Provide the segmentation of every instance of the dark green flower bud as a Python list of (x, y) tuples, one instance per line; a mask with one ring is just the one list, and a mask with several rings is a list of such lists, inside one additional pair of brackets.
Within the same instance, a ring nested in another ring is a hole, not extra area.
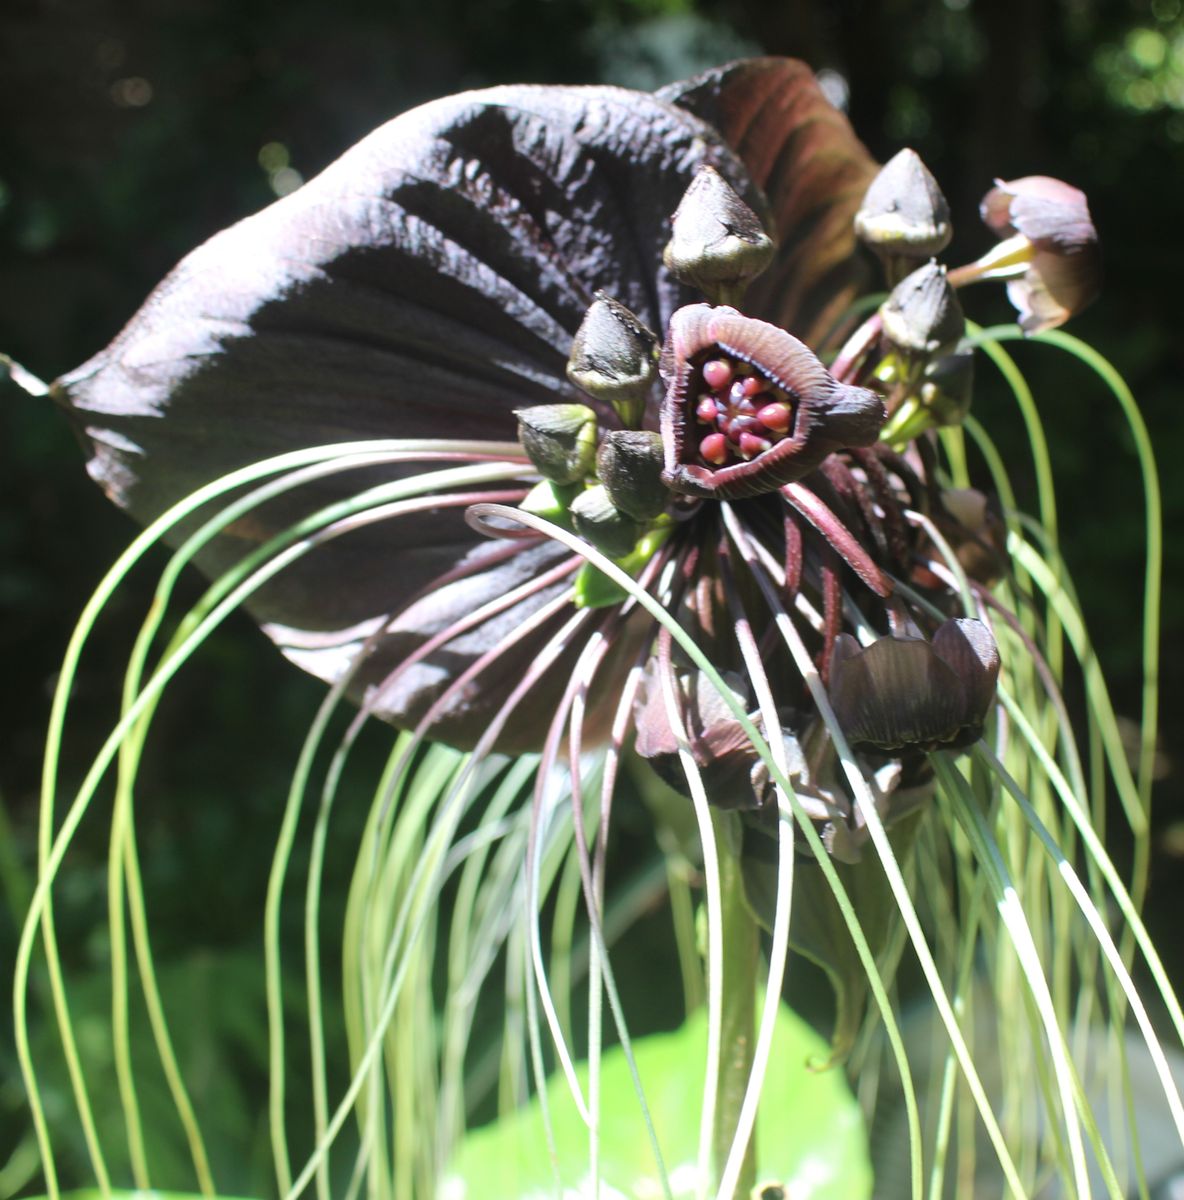
[(672, 219), (672, 238), (665, 248), (663, 259), (666, 266), (680, 281), (699, 290), (715, 304), (727, 304), (739, 301), (748, 282), (765, 270), (773, 260), (776, 248), (757, 215), (713, 167), (700, 167)]
[(650, 521), (664, 511), (671, 494), (661, 479), (664, 463), (664, 448), (661, 436), (656, 431), (611, 431), (605, 437), (597, 456), (597, 473), (612, 504), (628, 516), (640, 522)]
[(855, 217), (855, 232), (883, 261), (889, 283), (895, 284), (919, 262), (937, 255), (949, 244), (952, 234), (948, 204), (936, 181), (915, 151), (905, 148), (893, 157), (874, 178)]
[(613, 505), (604, 487), (598, 485), (583, 491), (571, 505), (570, 510), (576, 531), (579, 535), (610, 558), (622, 558), (632, 550), (641, 532), (639, 525)]
[(574, 339), (567, 367), (568, 379), (583, 391), (612, 405), (626, 423), (632, 426), (639, 424), (657, 373), (657, 337), (627, 307), (603, 292), (597, 292), (595, 301), (587, 311)]
[(589, 407), (578, 404), (539, 405), (515, 411), (519, 424), (519, 439), (534, 466), (545, 478), (560, 484), (576, 483), (591, 474), (595, 460), (597, 437), (596, 414)]
[(964, 334), (965, 318), (957, 295), (947, 280), (945, 268), (932, 260), (910, 274), (896, 286), (881, 309), (884, 335), (893, 346), (906, 355), (928, 358), (953, 348)]
[(971, 408), (974, 374), (974, 350), (967, 349), (937, 358), (926, 367), (919, 390), (921, 404), (937, 425), (957, 425), (963, 422)]

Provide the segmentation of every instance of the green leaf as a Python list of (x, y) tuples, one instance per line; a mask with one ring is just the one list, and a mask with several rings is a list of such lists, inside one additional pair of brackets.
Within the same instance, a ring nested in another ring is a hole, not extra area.
[[(790, 1010), (783, 1008), (778, 1016), (770, 1066), (757, 1124), (758, 1180), (783, 1183), (795, 1200), (857, 1200), (871, 1195), (872, 1179), (865, 1131), (859, 1109), (840, 1071), (815, 1072), (807, 1065), (827, 1056), (827, 1042)], [(635, 1040), (636, 1062), (661, 1146), (674, 1200), (694, 1195), (700, 1103), (704, 1083), (707, 1033), (706, 1016), (700, 1009), (677, 1031)], [(557, 1194), (538, 1100), (495, 1123), (474, 1131), (462, 1143), (441, 1193), (451, 1200), (520, 1200)], [(602, 1055), (600, 1157), (603, 1199), (660, 1197), (663, 1193), (626, 1061), (618, 1048)], [(566, 1196), (590, 1194), (588, 1133), (576, 1110), (562, 1076), (548, 1082), (547, 1096), (560, 1177)], [(586, 1095), (588, 1069), (582, 1063), (577, 1072)]]

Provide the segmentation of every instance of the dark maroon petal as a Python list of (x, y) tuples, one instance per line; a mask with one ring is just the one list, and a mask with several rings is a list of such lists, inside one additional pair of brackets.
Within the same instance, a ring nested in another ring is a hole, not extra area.
[(1096, 232), (1089, 212), (1087, 198), (1082, 191), (1062, 181), (1047, 176), (1032, 176), (997, 184), (983, 201), (984, 219), (997, 233), (1001, 218), (1001, 201), (1006, 200), (1008, 232), (1019, 232), (1035, 243), (1069, 251), (1097, 242)]
[[(661, 366), (668, 390), (660, 412), (666, 462), (664, 478), (672, 490), (707, 498), (735, 498), (770, 492), (805, 475), (838, 447), (871, 445), (885, 420), (882, 400), (872, 391), (838, 383), (805, 344), (776, 326), (743, 316), (731, 308), (694, 305), (679, 310), (671, 321)], [(719, 352), (752, 365), (758, 373), (788, 394), (793, 413), (791, 432), (749, 461), (714, 467), (704, 464), (698, 451), (693, 411), (698, 399), (699, 367)]]
[(749, 288), (745, 309), (790, 330), (815, 346), (868, 280), (867, 264), (857, 251), (853, 219), (878, 168), (843, 116), (823, 95), (810, 69), (799, 61), (782, 58), (759, 58), (731, 64), (662, 90), (658, 96), (698, 114), (716, 128), (739, 155), (768, 199), (779, 247), (775, 263)]
[[(703, 121), (646, 95), (613, 88), (509, 87), (443, 99), (397, 118), (373, 133), (299, 191), (216, 236), (181, 262), (109, 348), (53, 386), (90, 447), (89, 471), (115, 501), (146, 522), (194, 488), (241, 465), (298, 447), (378, 436), (515, 440), (515, 407), (585, 399), (564, 378), (571, 337), (600, 287), (659, 329), (685, 294), (660, 266), (671, 214), (701, 162), (709, 160), (745, 194), (753, 193), (742, 166)], [(270, 626), (283, 626), (285, 646), (307, 638), (350, 645), (352, 629), (394, 611), (465, 556), (477, 539), (456, 514), (444, 512), (361, 530), (321, 547), (250, 602), (254, 616)], [(317, 483), (255, 515), (203, 552), (199, 565), (219, 574), (244, 553), (319, 506), (374, 482), (378, 474), (356, 472)], [(304, 661), (327, 678), (346, 662), (345, 652), (322, 651)], [(413, 468), (391, 468), (382, 479), (410, 473)]]
[(974, 619), (958, 618), (943, 622), (934, 635), (932, 644), (935, 652), (951, 669), (961, 681), (966, 697), (966, 725), (981, 726), (994, 699), (1000, 666), (998, 647), (990, 630), (984, 623)]
[(1089, 245), (1071, 253), (1063, 254), (1057, 251), (1037, 249), (1031, 266), (1021, 278), (1010, 281), (1007, 286), (1009, 299), (1019, 314), (1021, 326), (1028, 335), (1059, 326), (1095, 299), (1100, 289), (1100, 254), (1096, 245)]
[(1097, 297), (1101, 280), (1101, 252), (1084, 192), (1052, 177), (1032, 176), (1008, 182), (998, 181), (979, 207), (983, 220), (1001, 239), (1019, 233), (1030, 241), (1035, 249), (1028, 272), (1008, 284), (1009, 298), (1019, 313), (1021, 327), (1029, 334), (1061, 325)]
[(894, 751), (909, 747), (927, 747), (953, 741), (966, 725), (966, 695), (957, 674), (935, 652), (931, 644), (920, 638), (882, 637), (863, 650), (849, 634), (839, 635), (830, 667), (830, 695), (836, 718), (852, 746)]
[[(690, 753), (700, 771), (711, 804), (724, 809), (751, 809), (760, 807), (766, 791), (754, 785), (753, 770), (761, 761), (751, 742), (717, 689), (700, 671), (678, 673), (675, 680), (676, 703)], [(651, 661), (635, 704), (636, 752), (646, 759), (663, 780), (683, 794), (689, 794), (685, 771), (678, 753), (680, 743), (671, 724), (668, 705), (657, 660)], [(733, 699), (742, 704), (747, 703), (741, 692), (733, 690)]]

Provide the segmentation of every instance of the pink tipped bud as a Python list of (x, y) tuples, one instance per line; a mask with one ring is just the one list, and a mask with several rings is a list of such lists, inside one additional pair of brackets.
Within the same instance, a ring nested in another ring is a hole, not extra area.
[(771, 442), (745, 431), (740, 434), (739, 441), (739, 451), (747, 459), (753, 458), (771, 448)]
[(704, 460), (717, 466), (722, 465), (728, 460), (728, 448), (727, 439), (721, 433), (713, 433), (706, 436), (700, 444), (700, 454)]
[(709, 389), (713, 391), (719, 391), (728, 387), (731, 383), (733, 376), (732, 366), (724, 360), (714, 359), (705, 363), (702, 369), (703, 378)]
[(756, 415), (758, 419), (765, 428), (774, 433), (784, 434), (789, 430), (792, 414), (788, 404), (781, 402), (775, 402), (766, 405), (759, 409)]
[(714, 422), (718, 414), (718, 409), (715, 400), (710, 397), (705, 397), (699, 401), (696, 410), (696, 415), (698, 420), (703, 423), (709, 424)]

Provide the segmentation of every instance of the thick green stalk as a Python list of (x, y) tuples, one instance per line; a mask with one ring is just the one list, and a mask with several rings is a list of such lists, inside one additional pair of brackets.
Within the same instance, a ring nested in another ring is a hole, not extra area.
[[(744, 895), (744, 884), (733, 831), (722, 827), (735, 818), (733, 814), (716, 814), (720, 867), (722, 940), (723, 944), (721, 1037), (719, 1055), (719, 1086), (713, 1133), (713, 1169), (717, 1186), (731, 1149), (753, 1062), (760, 949), (759, 928)], [(750, 1139), (734, 1196), (736, 1200), (749, 1196), (756, 1182), (755, 1136)]]

